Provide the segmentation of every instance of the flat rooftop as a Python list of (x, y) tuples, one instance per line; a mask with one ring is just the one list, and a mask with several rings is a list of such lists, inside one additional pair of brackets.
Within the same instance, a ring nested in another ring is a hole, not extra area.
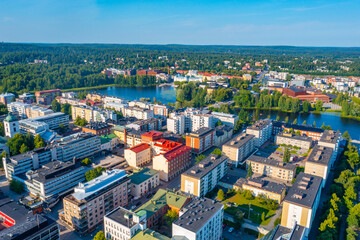
[(192, 232), (197, 232), (206, 224), (209, 219), (219, 211), (222, 211), (224, 204), (216, 202), (207, 198), (195, 198), (188, 204), (184, 208), (180, 210), (180, 213), (183, 213), (177, 220), (172, 223), (188, 230)]
[(203, 127), (195, 131), (188, 134), (189, 136), (194, 137), (200, 137), (204, 135), (212, 132), (213, 130), (214, 132), (214, 129), (206, 127)]
[(324, 131), (323, 129), (314, 127), (312, 126), (303, 125), (293, 124), (285, 123), (287, 124), (282, 124), (283, 127), (289, 129), (291, 128), (295, 130), (295, 131), (297, 130), (311, 132), (319, 133), (323, 133)]
[(130, 228), (136, 225), (137, 223), (136, 224), (133, 220), (131, 219), (134, 219), (129, 217), (135, 215), (135, 213), (124, 208), (120, 207), (118, 207), (106, 215), (106, 217), (120, 224), (129, 228)]
[(279, 137), (281, 137), (291, 139), (299, 140), (308, 142), (312, 142), (312, 138), (311, 137), (298, 135), (285, 133), (280, 133), (276, 136)]
[(262, 164), (275, 167), (289, 170), (294, 171), (296, 170), (296, 166), (289, 163), (286, 163), (278, 161), (263, 157), (254, 155), (251, 155), (246, 161), (259, 163)]
[(328, 165), (331, 159), (331, 157), (333, 153), (333, 149), (328, 147), (324, 147), (319, 145), (315, 145), (315, 146), (312, 150), (307, 159), (308, 162), (310, 162), (323, 165)]
[(256, 130), (260, 130), (266, 127), (270, 124), (273, 123), (269, 120), (263, 119), (265, 120), (260, 120), (256, 122), (252, 125), (247, 128), (249, 129)]
[(315, 201), (317, 195), (320, 190), (322, 181), (322, 178), (317, 176), (312, 175), (301, 172), (296, 178), (296, 179), (293, 185), (289, 190), (288, 193), (285, 198), (284, 201), (298, 205), (308, 208), (312, 208)]
[(323, 142), (335, 144), (339, 139), (341, 135), (339, 131), (327, 130), (325, 130), (321, 136), (319, 142)]
[(254, 138), (255, 136), (250, 134), (242, 133), (242, 134), (232, 138), (232, 139), (225, 143), (224, 146), (236, 148), (240, 148), (241, 147)]
[(286, 185), (282, 183), (277, 183), (268, 181), (261, 178), (248, 178), (243, 184), (256, 188), (270, 192), (272, 192), (278, 194), (282, 194), (286, 188)]
[(137, 172), (132, 173), (134, 174), (129, 175), (130, 180), (131, 178), (131, 183), (138, 184), (136, 185), (140, 184), (149, 179), (155, 175), (159, 173), (158, 171), (147, 168), (144, 169)]
[(220, 156), (212, 154), (208, 156), (200, 162), (192, 167), (182, 174), (182, 175), (186, 175), (195, 178), (200, 179), (205, 176), (219, 165), (228, 160), (228, 157), (226, 156)]

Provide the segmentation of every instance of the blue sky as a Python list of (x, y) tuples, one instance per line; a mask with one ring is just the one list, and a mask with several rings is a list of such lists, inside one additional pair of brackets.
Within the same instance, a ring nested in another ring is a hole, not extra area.
[(182, 1), (172, 0), (155, 0), (149, 1), (130, 0), (126, 1), (116, 0), (0, 0), (0, 41), (9, 42), (73, 43), (127, 43), (134, 44), (138, 43), (153, 44), (187, 44), (206, 45), (210, 44), (225, 45), (284, 45), (307, 46), (360, 46), (360, 1), (308, 0), (267, 0), (235, 1), (225, 0), (219, 1), (207, 0)]

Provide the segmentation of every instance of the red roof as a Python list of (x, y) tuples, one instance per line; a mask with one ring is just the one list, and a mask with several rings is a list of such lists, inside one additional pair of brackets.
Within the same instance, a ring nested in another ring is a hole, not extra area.
[(145, 143), (140, 143), (142, 144), (139, 144), (128, 149), (136, 153), (142, 152), (143, 151), (151, 147), (149, 145)]
[(168, 140), (163, 139), (159, 139), (158, 141), (157, 139), (154, 145), (155, 146), (163, 148), (164, 151), (169, 150), (171, 150), (177, 147), (182, 145), (182, 144)]
[(151, 131), (149, 132), (143, 133), (142, 136), (150, 138), (152, 138), (152, 139), (156, 137), (160, 137), (164, 134), (162, 132), (156, 131)]
[(169, 151), (162, 155), (168, 160), (169, 161), (170, 161), (188, 152), (192, 150), (193, 149), (189, 147), (184, 145), (179, 146)]

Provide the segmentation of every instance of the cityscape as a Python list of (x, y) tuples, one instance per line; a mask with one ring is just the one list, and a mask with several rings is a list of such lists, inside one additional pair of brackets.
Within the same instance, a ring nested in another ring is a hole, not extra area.
[(120, 1), (27, 2), (16, 0), (0, 4), (0, 58), (0, 239), (11, 240), (249, 240), (360, 240), (360, 155), (360, 47), (355, 39), (359, 37), (357, 11), (360, 6), (356, 1), (338, 3), (333, 0), (296, 3), (289, 1), (222, 2), (218, 1), (179, 2), (147, 1), (124, 2)]

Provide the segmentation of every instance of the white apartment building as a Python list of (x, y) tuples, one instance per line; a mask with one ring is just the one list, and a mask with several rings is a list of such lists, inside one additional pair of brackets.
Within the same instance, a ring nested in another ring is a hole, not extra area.
[(230, 127), (234, 127), (236, 123), (239, 119), (240, 118), (236, 115), (232, 114), (221, 113), (217, 112), (212, 112), (211, 114), (214, 118), (214, 124), (218, 121), (220, 120), (222, 123), (232, 126)]
[(115, 102), (108, 102), (104, 104), (104, 108), (108, 109), (112, 109), (116, 111), (119, 111), (124, 114), (125, 110), (128, 106), (127, 104)]
[(271, 120), (266, 119), (264, 120), (260, 120), (255, 123), (247, 128), (246, 131), (247, 134), (251, 134), (255, 136), (255, 146), (258, 147), (262, 146), (263, 144), (271, 138), (272, 130), (272, 125), (273, 125)]
[(138, 119), (144, 120), (155, 117), (154, 116), (154, 111), (149, 109), (142, 108), (136, 107), (127, 107), (129, 108), (125, 108), (125, 112), (124, 115), (126, 117), (134, 117)]
[(177, 115), (167, 119), (167, 130), (176, 134), (184, 134), (185, 132), (185, 125), (186, 117), (183, 115)]
[(7, 107), (8, 111), (12, 113), (14, 115), (22, 119), (27, 118), (26, 111), (27, 108), (31, 106), (32, 105), (24, 103), (18, 102), (12, 102), (7, 105)]
[(128, 103), (128, 99), (127, 101), (126, 99), (112, 96), (107, 96), (103, 98), (103, 102), (104, 104), (109, 103), (113, 103), (126, 104)]
[(172, 227), (172, 236), (174, 239), (181, 238), (192, 240), (218, 240), (222, 239), (222, 230), (223, 220), (223, 210), (224, 206), (222, 203), (218, 203), (212, 200), (205, 198), (194, 198), (191, 202), (181, 209), (179, 213), (179, 218), (173, 222)]
[(194, 132), (201, 128), (205, 127), (209, 128), (213, 128), (214, 126), (214, 118), (212, 115), (208, 114), (197, 114), (192, 117), (192, 132)]
[(52, 113), (44, 116), (34, 117), (36, 118), (31, 118), (31, 121), (42, 122), (48, 124), (49, 128), (50, 129), (54, 130), (59, 128), (60, 123), (61, 124), (65, 127), (69, 125), (69, 115), (59, 112), (55, 112), (57, 113)]

